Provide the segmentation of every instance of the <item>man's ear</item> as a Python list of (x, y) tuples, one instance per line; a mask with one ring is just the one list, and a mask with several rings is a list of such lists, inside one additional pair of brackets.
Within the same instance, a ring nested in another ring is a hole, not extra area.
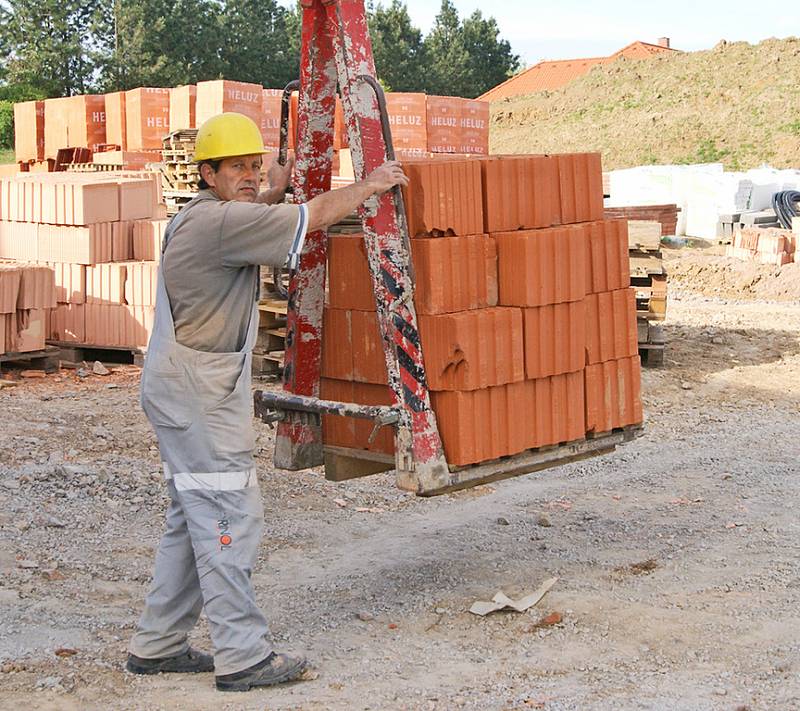
[(215, 188), (215, 175), (216, 173), (211, 165), (207, 163), (200, 164), (200, 176), (211, 188)]

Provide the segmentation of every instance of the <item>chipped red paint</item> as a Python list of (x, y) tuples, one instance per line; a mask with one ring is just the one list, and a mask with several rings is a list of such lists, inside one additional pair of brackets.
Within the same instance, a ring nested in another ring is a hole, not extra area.
[[(320, 194), (330, 190), (336, 81), (330, 29), (325, 12), (318, 1), (303, 0), (302, 56), (298, 116), (298, 135), (295, 153), (296, 167), (294, 185), (295, 202), (303, 203)], [(327, 234), (322, 230), (307, 235), (305, 248), (298, 267), (291, 277), (289, 287), (284, 373), (284, 390), (299, 395), (318, 396), (321, 364), (321, 330), (325, 288)], [(301, 469), (322, 464), (321, 428), (306, 423), (292, 415), (289, 420), (278, 424), (276, 447), (276, 465), (288, 469)]]
[[(305, 201), (330, 187), (336, 81), (339, 83), (355, 173), (361, 179), (385, 162), (387, 153), (377, 98), (372, 88), (359, 77), (376, 75), (363, 0), (303, 0), (303, 40), (297, 159), (296, 199)], [(431, 408), (413, 300), (413, 283), (410, 272), (411, 259), (405, 244), (396, 193), (391, 192), (368, 202), (360, 211), (364, 227), (366, 249), (372, 275), (390, 385), (396, 403), (404, 407), (404, 424), (411, 430), (411, 462), (398, 455), (401, 487), (429, 488), (449, 475), (434, 414)], [(287, 329), (285, 389), (293, 393), (318, 396), (319, 390), (322, 315), (325, 279), (325, 234), (309, 235), (308, 250), (291, 282)], [(302, 454), (311, 451), (319, 436), (319, 431), (294, 422), (279, 425), (276, 459), (278, 466), (294, 469), (319, 463)]]

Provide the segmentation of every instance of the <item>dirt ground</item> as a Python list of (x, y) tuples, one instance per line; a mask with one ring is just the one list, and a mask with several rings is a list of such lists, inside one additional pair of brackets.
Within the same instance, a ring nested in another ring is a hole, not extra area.
[[(135, 677), (122, 671), (127, 644), (146, 591), (166, 504), (154, 438), (137, 404), (138, 371), (131, 366), (81, 380), (71, 370), (0, 390), (0, 708), (165, 710), (476, 709), (757, 711), (800, 709), (800, 490), (797, 486), (800, 420), (800, 304), (701, 296), (681, 277), (674, 288), (665, 327), (669, 342), (665, 368), (644, 371), (646, 435), (609, 456), (432, 500), (419, 499), (397, 490), (388, 474), (343, 484), (327, 483), (318, 472), (280, 473), (271, 468), (272, 432), (262, 429), (259, 454), (267, 527), (255, 582), (259, 601), (271, 619), (277, 648), (307, 653), (318, 678), (289, 687), (239, 694), (216, 693), (211, 675)], [(527, 613), (499, 612), (482, 619), (467, 612), (474, 600), (489, 600), (499, 589), (514, 597), (530, 592), (553, 575), (560, 579), (544, 599)], [(710, 257), (683, 249), (670, 257), (677, 275)], [(204, 621), (194, 642), (210, 648)], [(562, 617), (552, 625), (541, 620), (555, 611)]]

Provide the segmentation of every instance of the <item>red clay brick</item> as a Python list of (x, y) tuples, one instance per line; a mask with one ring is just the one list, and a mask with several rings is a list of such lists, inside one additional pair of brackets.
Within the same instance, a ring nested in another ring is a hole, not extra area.
[[(390, 426), (380, 428), (375, 439), (372, 443), (368, 441), (375, 425), (371, 420), (355, 419), (354, 428), (355, 448), (388, 454), (394, 454), (395, 449), (394, 440), (394, 428)], [(387, 384), (378, 384), (353, 382), (353, 400), (359, 404), (370, 405), (391, 405), (393, 401), (393, 394)]]
[(553, 156), (557, 159), (559, 179), (559, 195), (561, 223), (566, 224), (598, 220), (602, 220), (604, 214), (601, 157), (598, 153), (574, 153)]
[(556, 160), (550, 156), (533, 155), (529, 156), (488, 157), (480, 160), (483, 183), (483, 197), (484, 231), (490, 233), (524, 229), (544, 228), (559, 224), (560, 218), (558, 173)]
[(112, 233), (111, 256), (113, 261), (118, 262), (125, 261), (131, 259), (133, 255), (133, 221), (125, 221), (112, 223)]
[(105, 263), (86, 267), (86, 304), (125, 304), (126, 263)]
[(589, 365), (585, 368), (586, 398), (586, 431), (599, 433), (626, 426), (641, 423), (643, 419), (641, 396), (641, 372), (639, 355), (628, 358)]
[(44, 156), (44, 101), (28, 101), (14, 104), (14, 116), (15, 156), (17, 162), (43, 160)]
[(571, 302), (523, 309), (525, 366), (525, 378), (536, 379), (581, 370), (585, 364), (586, 328), (585, 304), (582, 300)]
[(168, 220), (140, 220), (133, 223), (132, 245), (133, 259), (139, 261), (160, 261), (161, 247)]
[(43, 225), (14, 222), (0, 222), (0, 258), (11, 259), (18, 261), (29, 261), (34, 262), (39, 261), (39, 232)]
[(112, 230), (111, 223), (102, 223), (83, 227), (44, 225), (38, 225), (37, 236), (37, 255), (34, 260), (48, 262), (57, 262), (90, 265), (111, 261)]
[(500, 305), (517, 306), (540, 306), (582, 299), (586, 292), (586, 264), (587, 248), (586, 230), (579, 226), (566, 226), (547, 229), (497, 233), (493, 235), (498, 247), (499, 300)]
[(472, 390), (524, 380), (522, 315), (520, 309), (496, 307), (441, 315), (420, 315), (419, 326), (428, 383), (430, 390)]
[(333, 308), (325, 308), (323, 312), (323, 332), (321, 364), (321, 374), (323, 378), (339, 380), (352, 380), (352, 338), (350, 320), (350, 314), (348, 310)]
[(412, 160), (404, 162), (404, 169), (411, 182), (403, 190), (409, 230), (411, 237), (430, 235), (435, 236), (474, 235), (483, 233), (483, 219), (481, 167), (477, 161), (468, 159), (442, 160)]
[(5, 322), (6, 330), (4, 339), (6, 352), (15, 352), (24, 353), (44, 349), (47, 335), (47, 309), (32, 309), (34, 310), (19, 311), (5, 316)]
[(414, 300), (418, 314), (440, 314), (496, 306), (498, 301), (497, 254), (495, 240), (485, 235), (412, 240), (411, 248), (416, 280)]
[(217, 114), (224, 112), (238, 112), (250, 117), (258, 125), (260, 121), (263, 103), (263, 87), (258, 84), (219, 79), (221, 80), (199, 81), (196, 86), (196, 122), (198, 127), (208, 119)]
[(331, 307), (343, 309), (372, 310), (376, 309), (375, 298), (362, 233), (355, 234), (331, 236), (328, 242), (328, 296)]
[(328, 378), (378, 384), (387, 384), (388, 376), (376, 312), (335, 309), (326, 307), (323, 316), (322, 376)]
[(86, 269), (85, 265), (49, 262), (44, 264), (54, 271), (56, 297), (56, 301), (63, 304), (70, 303), (81, 304), (85, 302), (86, 286)]
[(49, 339), (62, 342), (86, 343), (85, 318), (85, 311), (84, 304), (71, 304), (57, 304), (56, 308), (51, 310), (48, 315), (48, 325), (47, 330)]
[(282, 95), (282, 90), (270, 89), (264, 89), (262, 97), (262, 110), (260, 123), (259, 123), (265, 148), (277, 149), (280, 145), (280, 126)]
[(17, 305), (17, 309), (21, 310), (54, 308), (56, 304), (56, 291), (54, 270), (46, 266), (39, 266), (25, 263), (22, 268)]
[(350, 312), (353, 361), (352, 370), (353, 381), (383, 385), (388, 384), (388, 376), (382, 340), (375, 311), (355, 311)]
[(586, 295), (585, 303), (586, 363), (591, 364), (638, 355), (638, 341), (635, 292), (631, 288)]
[(125, 301), (128, 305), (137, 306), (155, 306), (157, 287), (158, 265), (153, 262), (128, 262), (126, 266)]
[(457, 466), (472, 464), (522, 452), (526, 449), (582, 439), (585, 429), (583, 371), (534, 380), (528, 380), (480, 390), (432, 392), (431, 396), (448, 463)]
[[(331, 415), (322, 415), (322, 427), (323, 443), (330, 445), (349, 448), (354, 446), (355, 437), (354, 432), (354, 419)], [(352, 381), (346, 381), (326, 377), (322, 377), (320, 381), (320, 398), (340, 402), (353, 402), (353, 386)]]
[(19, 265), (11, 263), (0, 263), (0, 314), (12, 313), (16, 311), (22, 275), (22, 270)]
[(588, 232), (586, 270), (587, 293), (597, 293), (627, 288), (630, 284), (630, 267), (628, 245), (628, 232), (627, 219), (613, 219), (587, 223), (584, 227)]
[[(331, 415), (323, 415), (322, 420), (323, 442), (327, 445), (388, 453), (394, 453), (394, 429), (390, 426), (382, 427), (373, 443), (368, 442), (374, 426), (371, 421)], [(364, 384), (326, 378), (322, 378), (320, 385), (320, 398), (341, 402), (354, 402), (367, 405), (388, 405), (392, 403), (392, 393), (387, 385)]]

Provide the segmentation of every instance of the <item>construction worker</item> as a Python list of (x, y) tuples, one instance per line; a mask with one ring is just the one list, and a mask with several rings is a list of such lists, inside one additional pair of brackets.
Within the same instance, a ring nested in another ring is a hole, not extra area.
[[(291, 179), (292, 165), (280, 166), (274, 161), (268, 172), (269, 190), (259, 193), (263, 146), (260, 130), (250, 118), (236, 113), (224, 113), (207, 120), (198, 131), (195, 157), (201, 175), (200, 192), (168, 225), (162, 247), (154, 325), (141, 378), (141, 404), (156, 433), (171, 501), (166, 516), (166, 529), (157, 552), (153, 580), (137, 630), (131, 642), (127, 670), (139, 674), (166, 672), (215, 672), (217, 689), (236, 692), (296, 680), (306, 669), (306, 660), (274, 651), (266, 619), (257, 606), (251, 580), (263, 529), (263, 510), (255, 468), (251, 384), (251, 353), (258, 331), (259, 265), (296, 267), (306, 233), (323, 229), (353, 212), (366, 199), (407, 181), (398, 162), (387, 162), (361, 182), (317, 196), (305, 204), (279, 204)], [(215, 656), (191, 649), (186, 637), (197, 621), (205, 609)]]

